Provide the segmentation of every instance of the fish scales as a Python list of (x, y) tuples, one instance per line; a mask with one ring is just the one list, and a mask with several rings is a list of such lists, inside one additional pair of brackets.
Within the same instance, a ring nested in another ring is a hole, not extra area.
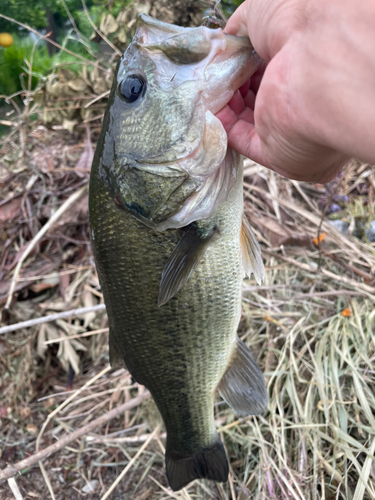
[(264, 274), (259, 247), (248, 223), (243, 219), (242, 160), (238, 154), (228, 149), (225, 131), (214, 114), (226, 104), (235, 91), (257, 68), (259, 61), (248, 40), (223, 34), (221, 30), (182, 28), (157, 21), (141, 14), (135, 38), (118, 65), (91, 171), (89, 205), (93, 250), (109, 321), (111, 362), (124, 361), (133, 377), (149, 389), (161, 414), (167, 430), (166, 457), (167, 476), (172, 489), (178, 490), (197, 477), (225, 481), (228, 475), (227, 459), (214, 422), (214, 397), (216, 389), (239, 415), (258, 414), (268, 405), (263, 376), (246, 347), (236, 334), (240, 316), (243, 271), (261, 280)]
[[(96, 190), (96, 204), (97, 220), (91, 222), (97, 266), (106, 303), (110, 306), (111, 330), (111, 349), (115, 349), (137, 381), (147, 386), (154, 398), (166, 425), (169, 438), (173, 440), (175, 447), (193, 454), (200, 446), (207, 447), (213, 440), (213, 399), (215, 389), (227, 366), (236, 341), (236, 333), (240, 315), (240, 302), (243, 271), (239, 236), (242, 218), (242, 197), (237, 194), (242, 188), (241, 177), (232, 190), (228, 199), (217, 211), (212, 218), (220, 224), (220, 238), (210, 246), (190, 279), (177, 295), (162, 307), (158, 307), (155, 298), (158, 294), (161, 273), (173, 249), (181, 238), (181, 230), (169, 230), (165, 233), (158, 233), (149, 229), (115, 205), (102, 183), (90, 188)], [(152, 270), (146, 265), (152, 261)]]

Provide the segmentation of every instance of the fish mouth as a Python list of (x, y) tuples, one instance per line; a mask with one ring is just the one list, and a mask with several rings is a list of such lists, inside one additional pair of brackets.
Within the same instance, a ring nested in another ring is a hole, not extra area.
[[(213, 54), (204, 71), (205, 84), (202, 96), (203, 101), (206, 107), (214, 114), (220, 111), (230, 100), (233, 96), (236, 90), (248, 80), (253, 75), (263, 61), (255, 51), (247, 37), (237, 37), (224, 33), (221, 29), (218, 35), (224, 43), (224, 48), (218, 47)], [(216, 44), (214, 39), (213, 41), (214, 49)], [(210, 30), (215, 32), (220, 30)]]
[(196, 28), (184, 28), (172, 25), (156, 20), (145, 14), (141, 14), (138, 19), (138, 29), (133, 43), (146, 52), (155, 63), (157, 82), (161, 89), (168, 91), (188, 81), (193, 82), (201, 87), (201, 98), (206, 109), (215, 114), (225, 106), (233, 96), (235, 91), (253, 75), (262, 61), (260, 57), (255, 51), (248, 38), (225, 34), (222, 29), (210, 29), (203, 26)]
[[(182, 28), (160, 22), (146, 15), (141, 15), (133, 42), (127, 51), (117, 76), (118, 84), (122, 81), (125, 73), (137, 73), (139, 66), (144, 68), (149, 86), (162, 101), (172, 95), (174, 103), (181, 103), (188, 111), (177, 117), (185, 122), (175, 129), (172, 124), (168, 129), (168, 137), (157, 150), (136, 148), (130, 161), (124, 163), (120, 157), (112, 176), (114, 191), (123, 206), (148, 227), (161, 231), (171, 228), (184, 227), (198, 219), (210, 217), (227, 196), (236, 180), (240, 166), (239, 155), (228, 149), (225, 129), (215, 114), (228, 103), (236, 91), (257, 69), (261, 61), (246, 37), (235, 37), (225, 34), (221, 29), (213, 30), (206, 27), (192, 28)], [(180, 113), (179, 107), (174, 104), (170, 112)], [(126, 170), (126, 182), (119, 182), (124, 176)], [(146, 93), (145, 104), (149, 105)]]

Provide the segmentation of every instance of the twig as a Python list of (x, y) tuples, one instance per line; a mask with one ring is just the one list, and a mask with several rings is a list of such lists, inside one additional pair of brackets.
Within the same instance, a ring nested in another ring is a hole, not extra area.
[[(131, 443), (135, 444), (145, 442), (150, 436), (145, 434), (144, 435), (113, 438), (105, 436), (101, 436), (95, 437), (91, 436), (87, 436), (86, 440), (91, 443), (112, 443), (110, 444), (119, 443)], [(165, 432), (160, 434), (161, 435), (154, 438), (157, 440), (162, 439), (166, 439), (167, 435)]]
[[(84, 107), (85, 108), (87, 108), (97, 101), (103, 98), (108, 96), (110, 94), (110, 90), (107, 90), (87, 103)], [(12, 123), (11, 121), (10, 123)]]
[(146, 390), (143, 394), (124, 404), (112, 410), (72, 433), (67, 435), (52, 445), (25, 459), (13, 465), (8, 466), (0, 472), (0, 483), (25, 469), (44, 459), (48, 456), (56, 452), (70, 443), (91, 431), (95, 428), (103, 425), (104, 424), (117, 417), (124, 412), (140, 405), (144, 401), (150, 397), (150, 393)]
[(63, 5), (72, 26), (78, 37), (80, 41), (80, 42), (90, 54), (91, 56), (95, 57), (95, 56), (94, 52), (90, 49), (87, 43), (84, 39), (78, 28), (72, 15), (67, 5), (65, 0), (60, 0)]
[(160, 423), (150, 435), (147, 440), (142, 446), (132, 459), (131, 459), (127, 465), (121, 473), (112, 484), (110, 488), (107, 491), (102, 497), (101, 500), (106, 500), (110, 495), (123, 478), (125, 475), (133, 465), (134, 463), (147, 447), (151, 441), (160, 429)]
[(72, 394), (60, 405), (52, 412), (48, 416), (44, 422), (36, 440), (36, 452), (40, 451), (39, 450), (39, 444), (43, 433), (48, 424), (53, 418), (57, 414), (64, 408), (72, 401), (82, 392), (104, 375), (110, 370), (110, 366), (108, 366), (93, 377), (88, 381), (85, 384)]
[(96, 32), (117, 54), (117, 55), (122, 56), (122, 52), (113, 45), (110, 41), (95, 25), (92, 20), (90, 16), (86, 5), (85, 0), (81, 0), (87, 18), (92, 27)]
[[(48, 416), (44, 422), (36, 440), (36, 455), (39, 451), (39, 445), (44, 431), (53, 417), (57, 414), (64, 408), (73, 400), (83, 391), (91, 385), (97, 380), (110, 370), (110, 366), (108, 366), (98, 373), (88, 381), (80, 388), (76, 391), (67, 399), (52, 412)], [(55, 497), (51, 483), (49, 479), (48, 474), (41, 460), (38, 463), (44, 479), (46, 483), (52, 498), (52, 500), (55, 500)]]
[[(320, 272), (327, 277), (351, 287), (362, 290), (362, 294), (367, 296), (369, 298), (375, 303), (375, 287), (364, 284), (350, 279), (345, 276), (341, 276), (321, 267)], [(302, 263), (296, 260), (277, 253), (275, 253), (264, 248), (262, 248), (262, 252), (268, 255), (273, 256), (284, 261), (294, 265), (299, 268), (314, 274), (316, 273), (316, 269), (311, 266), (307, 264)]]
[(50, 38), (40, 34), (37, 30), (30, 27), (30, 26), (15, 20), (15, 19), (11, 18), (0, 13), (0, 18), (7, 20), (16, 24), (32, 32), (49, 43), (64, 51), (69, 54), (74, 56), (79, 59), (83, 61), (87, 64), (95, 67), (95, 66), (104, 71), (107, 72), (109, 70), (100, 65), (96, 61), (92, 61), (83, 57), (78, 54), (71, 51), (62, 46), (50, 39)]
[(44, 466), (43, 466), (42, 462), (39, 462), (39, 466), (41, 470), (43, 478), (45, 482), (50, 493), (51, 497), (52, 500), (56, 500), (56, 497), (55, 497), (52, 485)]
[(58, 343), (80, 338), (87, 337), (110, 331), (109, 330), (109, 328), (104, 328), (93, 331), (83, 332), (78, 334), (61, 337), (54, 339), (48, 340), (44, 342), (44, 345), (50, 345), (48, 344)]
[(80, 308), (75, 309), (49, 315), (9, 325), (0, 328), (0, 334), (6, 333), (18, 330), (18, 329), (30, 327), (36, 325), (45, 323), (73, 316), (78, 316), (89, 312), (105, 310), (106, 307), (105, 304), (98, 304), (93, 306)]
[[(87, 189), (87, 184), (78, 191), (72, 194), (59, 208), (51, 217), (48, 221), (35, 236), (31, 241), (19, 260), (12, 279), (7, 299), (4, 310), (9, 309), (14, 291), (21, 268), (23, 263), (30, 253), (31, 251), (50, 228), (57, 220), (72, 204), (76, 202), (79, 198)], [(0, 13), (0, 17), (2, 16)]]
[(10, 478), (9, 480), (8, 478), (8, 484), (16, 500), (23, 500), (23, 498), (18, 486), (14, 478)]

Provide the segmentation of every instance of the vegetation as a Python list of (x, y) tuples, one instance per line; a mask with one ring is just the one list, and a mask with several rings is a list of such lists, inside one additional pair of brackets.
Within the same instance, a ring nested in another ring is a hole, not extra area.
[[(16, 326), (14, 332), (0, 333), (0, 469), (30, 458), (12, 483), (0, 482), (0, 498), (52, 498), (59, 500), (106, 498), (116, 479), (126, 471), (111, 497), (135, 500), (279, 500), (373, 500), (375, 496), (375, 397), (374, 356), (375, 248), (368, 235), (369, 224), (375, 224), (375, 169), (353, 160), (335, 181), (325, 186), (290, 181), (247, 161), (244, 180), (245, 211), (261, 243), (267, 278), (262, 287), (245, 280), (239, 334), (249, 347), (266, 377), (270, 400), (268, 412), (259, 417), (238, 418), (217, 395), (214, 418), (230, 460), (230, 476), (225, 485), (199, 480), (177, 494), (168, 489), (164, 466), (165, 432), (154, 404), (124, 368), (108, 367), (108, 322), (90, 248), (87, 200), (89, 170), (112, 78), (111, 65), (117, 55), (111, 48), (109, 56), (101, 57), (96, 42), (90, 39), (94, 31), (78, 0), (64, 0), (74, 16), (79, 38), (59, 0), (33, 1), (2, 0), (1, 12), (46, 33), (48, 29), (47, 5), (56, 10), (57, 42), (80, 57), (59, 50), (51, 56), (46, 43), (29, 37), (26, 31), (0, 21), (0, 31), (10, 31), (15, 37), (14, 46), (0, 50), (0, 93), (11, 94), (22, 89), (24, 102), (4, 101), (1, 118), (5, 124), (0, 161), (0, 308), (4, 306), (13, 279), (16, 286), (8, 316), (3, 314), (0, 327), (85, 306), (87, 312), (28, 327)], [(90, 16), (106, 36), (121, 49), (131, 37), (139, 1), (122, 10), (123, 1), (86, 0)], [(177, 6), (172, 15), (186, 14), (180, 6), (191, 0), (143, 0), (155, 17), (170, 21), (170, 5)], [(47, 449), (80, 428), (81, 436), (37, 462), (34, 451)], [(43, 234), (39, 233), (68, 199), (79, 194), (78, 199)], [(181, 22), (200, 23), (202, 6), (209, 10), (215, 2), (201, 2), (196, 17), (185, 17)], [(235, 1), (221, 4), (226, 13), (235, 7)], [(23, 262), (24, 249), (33, 242), (33, 249)], [(20, 275), (15, 279), (17, 263), (22, 262)], [(85, 426), (102, 418), (89, 432)], [(114, 417), (108, 418), (114, 408), (122, 410)]]
[[(83, 0), (2, 0), (1, 7), (1, 14), (10, 18), (39, 30), (46, 32), (52, 32), (52, 38), (62, 40), (65, 36), (67, 30), (71, 27), (70, 20), (73, 19), (81, 32), (87, 36), (90, 34), (91, 26), (83, 15)], [(103, 12), (106, 11), (111, 12), (115, 17), (130, 1), (116, 0), (87, 0), (84, 2), (92, 18), (97, 22)], [(8, 20), (0, 17), (0, 32), (20, 33), (25, 36), (28, 34), (27, 29), (23, 27), (16, 28), (15, 24)]]
[[(81, 55), (88, 59), (94, 60), (98, 52), (98, 44), (89, 39), (95, 34), (90, 20), (99, 26), (102, 15), (108, 13), (115, 17), (131, 0), (115, 0), (111, 2), (107, 0), (87, 0), (85, 4), (87, 8), (87, 14), (84, 10), (82, 0), (39, 0), (31, 2), (26, 0), (5, 0), (1, 7), (1, 14), (33, 28), (43, 35), (48, 35), (49, 39), (58, 43), (75, 54)], [(0, 48), (0, 94), (5, 95), (13, 94), (22, 90), (30, 90), (36, 87), (40, 79), (47, 76), (55, 66), (69, 65), (69, 69), (78, 72), (77, 59), (39, 38), (34, 34), (30, 37), (30, 32), (24, 27), (0, 17), (0, 32), (10, 32), (15, 40), (11, 47)], [(31, 88), (28, 88), (28, 76), (31, 71)]]
[[(47, 44), (42, 40), (33, 41), (32, 37), (26, 37), (16, 36), (13, 45), (7, 48), (0, 49), (0, 71), (1, 75), (0, 86), (0, 94), (7, 96), (14, 94), (22, 90), (31, 90), (35, 89), (39, 81), (48, 75), (52, 69), (59, 65), (68, 64), (71, 70), (78, 71), (77, 58), (61, 51), (51, 56), (48, 51)], [(94, 59), (94, 57), (85, 50), (83, 46), (74, 40), (67, 40), (64, 45), (71, 50), (88, 58)], [(97, 50), (93, 43), (92, 50)], [(29, 78), (30, 80), (30, 89), (29, 86)]]

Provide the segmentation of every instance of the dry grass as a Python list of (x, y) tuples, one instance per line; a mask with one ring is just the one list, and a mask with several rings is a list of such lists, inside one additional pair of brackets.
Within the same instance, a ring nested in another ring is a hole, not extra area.
[[(255, 354), (266, 376), (270, 399), (269, 412), (260, 417), (238, 418), (218, 397), (215, 412), (218, 429), (227, 449), (231, 467), (229, 482), (223, 486), (199, 480), (181, 492), (174, 493), (167, 487), (163, 459), (165, 433), (154, 403), (149, 400), (75, 441), (44, 460), (42, 473), (37, 463), (17, 477), (15, 483), (2, 485), (4, 498), (14, 498), (11, 488), (19, 488), (20, 498), (130, 498), (136, 500), (177, 498), (182, 499), (350, 499), (357, 500), (375, 498), (375, 398), (373, 365), (375, 340), (374, 281), (375, 247), (353, 236), (344, 236), (323, 219), (318, 204), (323, 187), (298, 184), (278, 177), (259, 166), (249, 164), (245, 172), (245, 207), (262, 243), (267, 275), (265, 284), (259, 288), (251, 280), (244, 283), (243, 306), (240, 334)], [(125, 370), (108, 370), (106, 314), (92, 312), (83, 317), (60, 320), (2, 336), (2, 399), (0, 404), (2, 464), (14, 463), (54, 443), (67, 433), (82, 427), (117, 406), (131, 400), (143, 391)], [(102, 300), (88, 244), (87, 210), (83, 209), (79, 220), (74, 219), (74, 233), (70, 234), (72, 211), (62, 216), (62, 220), (43, 237), (39, 250), (26, 260), (18, 286), (18, 298), (11, 308), (12, 322), (56, 311), (95, 304)], [(44, 196), (44, 208), (52, 206), (45, 184), (50, 175), (57, 191), (62, 178), (55, 179), (54, 174), (41, 173), (35, 181), (32, 193), (24, 188), (33, 173), (18, 172), (7, 186), (19, 194), (34, 215), (28, 218), (20, 211), (19, 216), (2, 223), (2, 231), (14, 235), (3, 262), (3, 287), (9, 284), (22, 241), (31, 240), (32, 233), (26, 233), (26, 226), (41, 223), (36, 208)], [(362, 203), (362, 211), (371, 210), (366, 203), (371, 194), (374, 172), (370, 167), (352, 163), (346, 168), (344, 179), (337, 188), (341, 193), (351, 193), (343, 215), (349, 217), (352, 204)], [(38, 148), (43, 139), (52, 159), (68, 148), (67, 157), (77, 162), (85, 148), (84, 143), (66, 145), (66, 136), (59, 131), (52, 139), (39, 130)], [(352, 189), (360, 169), (367, 172), (368, 190), (364, 196)], [(73, 164), (68, 167), (68, 186), (80, 187), (84, 181), (74, 171)], [(327, 233), (318, 247), (312, 243), (319, 231)], [(124, 475), (112, 494), (106, 496), (115, 480), (125, 470)], [(54, 263), (53, 269), (37, 272), (46, 260)], [(55, 206), (61, 205), (65, 197), (62, 189)], [(72, 369), (80, 370), (72, 380)], [(69, 147), (75, 151), (75, 156), (69, 156)]]
[[(154, 403), (150, 399), (99, 426), (45, 458), (40, 466), (31, 458), (37, 449), (42, 450), (119, 406), (143, 394), (144, 388), (134, 384), (127, 370), (108, 369), (107, 320), (105, 313), (93, 311), (0, 335), (0, 468), (29, 458), (32, 464), (12, 481), (0, 484), (0, 499), (100, 499), (165, 500), (169, 499), (230, 500), (265, 499), (352, 500), (375, 499), (375, 376), (372, 368), (375, 356), (375, 246), (363, 237), (370, 221), (374, 221), (375, 169), (354, 160), (330, 186), (312, 185), (286, 180), (248, 161), (245, 171), (244, 188), (246, 212), (262, 245), (267, 280), (260, 288), (251, 281), (244, 281), (243, 310), (239, 333), (253, 352), (266, 377), (270, 400), (268, 412), (260, 417), (238, 418), (218, 396), (215, 408), (216, 423), (230, 460), (229, 482), (223, 485), (198, 480), (181, 492), (174, 493), (168, 488), (164, 467), (165, 432)], [(28, 122), (28, 113), (35, 112), (33, 105), (12, 122), (12, 131), (3, 143), (0, 165), (0, 306), (4, 306), (18, 262), (22, 263), (8, 317), (3, 319), (3, 325), (81, 307), (92, 307), (103, 302), (90, 250), (86, 193), (42, 235), (41, 230), (70, 196), (88, 184), (91, 139), (95, 144), (100, 126), (97, 116), (72, 135), (60, 128), (48, 130), (37, 122)], [(327, 221), (332, 200), (348, 195), (337, 217), (349, 223), (349, 236), (344, 236)], [(36, 245), (23, 263), (22, 256), (32, 240)]]

